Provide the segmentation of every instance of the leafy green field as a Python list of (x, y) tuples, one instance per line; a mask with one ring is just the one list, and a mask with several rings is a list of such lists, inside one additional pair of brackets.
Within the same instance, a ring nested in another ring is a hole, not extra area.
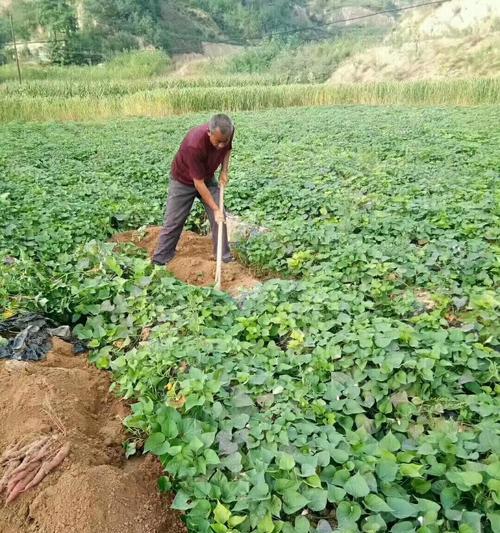
[[(103, 242), (115, 231), (161, 222), (170, 160), (187, 128), (203, 119), (200, 115), (164, 120), (143, 119), (95, 124), (8, 124), (0, 131), (0, 310), (37, 308), (61, 321), (74, 321), (78, 335), (93, 348), (92, 358), (99, 367), (113, 369), (117, 392), (133, 401), (133, 415), (126, 421), (133, 434), (126, 450), (132, 454), (146, 433), (145, 449), (159, 455), (167, 474), (158, 484), (176, 492), (174, 507), (185, 511), (190, 532), (377, 532), (500, 532), (500, 427), (498, 418), (499, 226), (500, 111), (497, 107), (433, 109), (349, 107), (238, 113), (232, 183), (227, 192), (229, 210), (268, 226), (272, 231), (238, 245), (241, 259), (277, 277), (239, 303), (216, 291), (183, 285), (161, 269), (153, 269), (142, 253), (132, 247), (119, 253)], [(149, 343), (139, 342), (145, 326), (154, 326)], [(191, 227), (200, 225), (196, 212)]]

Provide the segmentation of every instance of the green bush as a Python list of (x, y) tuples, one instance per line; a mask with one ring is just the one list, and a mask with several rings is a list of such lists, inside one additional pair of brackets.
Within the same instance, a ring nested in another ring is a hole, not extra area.
[(229, 61), (227, 65), (227, 71), (230, 73), (261, 73), (270, 69), (273, 61), (283, 50), (284, 45), (281, 41), (275, 40), (271, 40), (260, 46), (246, 49), (244, 52), (236, 56)]
[(127, 73), (131, 78), (144, 77), (151, 77), (155, 75), (161, 74), (167, 71), (171, 65), (170, 57), (163, 51), (155, 50), (157, 51), (133, 51), (117, 55), (110, 61), (106, 65), (109, 71)]

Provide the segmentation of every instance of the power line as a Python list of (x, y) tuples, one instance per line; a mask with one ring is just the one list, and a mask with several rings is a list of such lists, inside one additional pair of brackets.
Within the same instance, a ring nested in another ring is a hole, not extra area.
[[(426, 2), (398, 8), (389, 9), (358, 16), (346, 18), (306, 27), (295, 28), (267, 33), (260, 37), (237, 42), (233, 41), (208, 41), (200, 39), (200, 41), (212, 44), (224, 44), (242, 46), (252, 44), (248, 41), (262, 41), (267, 38), (277, 35), (284, 35), (317, 30), (322, 31), (328, 35), (332, 35), (322, 29), (334, 25), (373, 17), (384, 14), (400, 12), (431, 5), (438, 5), (450, 0), (435, 0)], [(103, 54), (92, 50), (78, 49), (70, 52), (75, 55), (108, 58), (109, 56)], [(67, 43), (67, 40), (39, 40), (37, 41), (26, 41), (18, 44), (25, 46), (32, 44)], [(169, 53), (190, 53), (184, 48), (169, 49)], [(171, 36), (176, 36), (189, 40), (185, 35), (181, 35), (174, 32), (167, 32)], [(15, 43), (7, 43), (3, 46), (10, 46)]]
[(383, 14), (399, 12), (413, 9), (425, 6), (441, 4), (450, 0), (436, 0), (404, 7), (385, 10), (368, 14), (338, 20), (320, 24), (314, 26), (295, 28), (287, 30), (283, 30), (274, 32), (270, 32), (257, 39), (250, 39), (253, 40), (260, 40), (277, 35), (289, 34), (314, 30), (333, 25), (372, 17)]

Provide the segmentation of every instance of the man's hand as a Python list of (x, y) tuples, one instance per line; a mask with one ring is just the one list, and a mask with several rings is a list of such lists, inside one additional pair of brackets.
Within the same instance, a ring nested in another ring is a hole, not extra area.
[(224, 215), (222, 211), (218, 208), (217, 208), (213, 210), (214, 212), (215, 221), (219, 224), (224, 223)]
[(220, 175), (220, 185), (224, 187), (224, 188), (227, 186), (229, 179), (228, 173), (223, 171), (222, 171)]

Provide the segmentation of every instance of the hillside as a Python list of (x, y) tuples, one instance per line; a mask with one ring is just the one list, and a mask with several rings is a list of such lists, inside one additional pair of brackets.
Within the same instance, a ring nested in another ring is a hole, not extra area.
[[(341, 19), (365, 15), (381, 10), (407, 4), (409, 0), (300, 0), (293, 2), (278, 0), (271, 2), (260, 0), (249, 2), (242, 0), (62, 0), (56, 3), (49, 0), (17, 0), (14, 4), (9, 0), (0, 0), (0, 11), (5, 19), (7, 9), (12, 12), (17, 32), (21, 40), (46, 39), (54, 41), (64, 39), (69, 62), (77, 62), (79, 54), (85, 54), (93, 62), (112, 53), (126, 49), (153, 47), (162, 49), (171, 54), (203, 52), (203, 42), (251, 46), (271, 34), (291, 31), (294, 40), (322, 39), (336, 34), (345, 26), (352, 30), (354, 26), (348, 23), (321, 28), (325, 24)], [(390, 14), (365, 19), (355, 26), (388, 29), (393, 28), (397, 17)], [(74, 53), (69, 56), (70, 48)]]
[[(184, 77), (236, 74), (268, 74), (285, 82), (322, 82), (343, 83), (497, 76), (500, 70), (500, 2), (496, 0), (449, 0), (440, 4), (397, 12), (392, 10), (416, 4), (417, 0), (276, 0), (272, 2), (235, 0), (62, 0), (56, 3), (51, 0), (0, 0), (0, 58), (0, 63), (9, 59), (10, 28), (6, 16), (8, 9), (13, 15), (23, 61), (68, 64), (100, 64), (123, 50), (159, 49), (167, 53), (173, 61), (167, 58), (151, 72), (159, 74), (174, 70), (176, 75)], [(32, 40), (44, 43), (25, 44)]]
[(330, 79), (331, 83), (400, 80), (435, 79), (455, 77), (500, 76), (500, 2), (496, 0), (451, 0), (437, 7), (419, 9), (407, 13), (395, 29), (386, 37), (381, 45), (375, 46), (354, 55), (340, 65), (333, 73)]

